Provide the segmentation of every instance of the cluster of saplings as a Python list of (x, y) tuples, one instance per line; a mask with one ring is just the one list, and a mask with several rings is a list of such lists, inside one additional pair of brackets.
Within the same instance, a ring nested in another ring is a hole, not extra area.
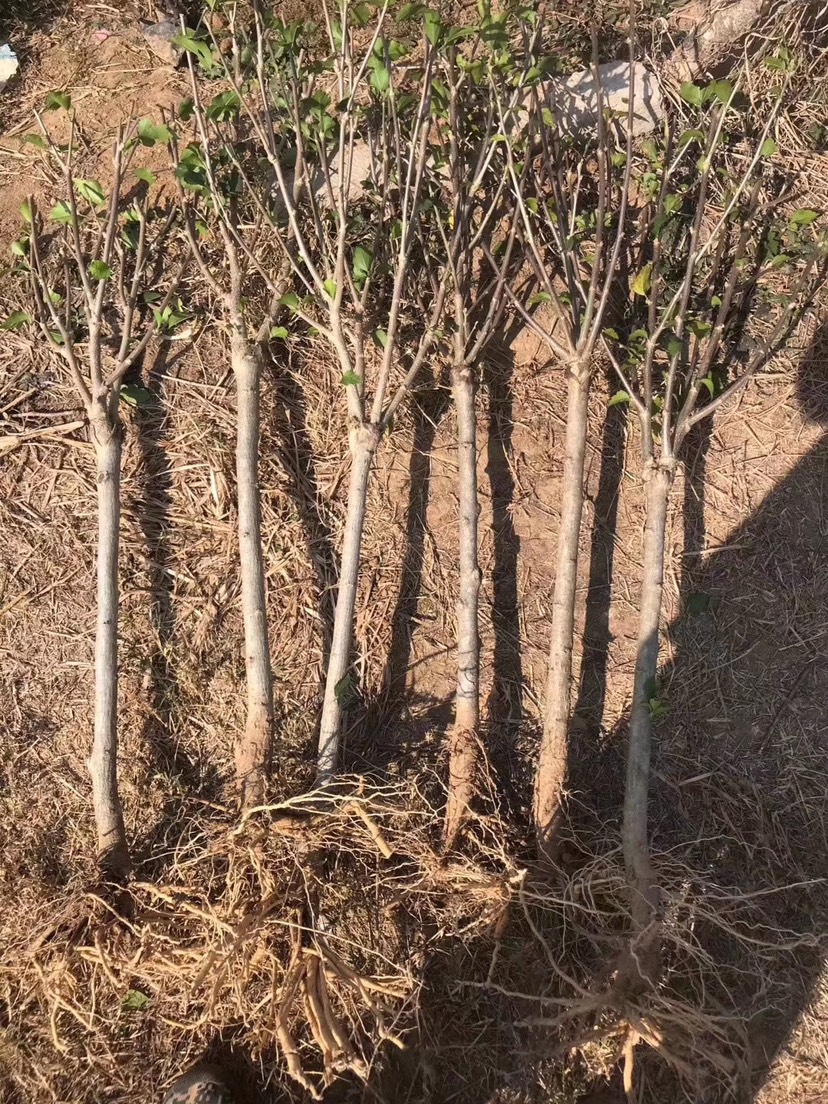
[[(152, 340), (180, 326), (197, 285), (205, 286), (226, 333), (237, 398), (237, 508), (247, 686), (247, 723), (235, 746), (239, 803), (247, 810), (265, 800), (270, 760), (277, 753), (258, 476), (260, 378), (263, 361), (300, 336), (330, 348), (320, 362), (335, 372), (347, 415), (351, 464), (333, 633), (319, 720), (317, 786), (328, 786), (341, 767), (340, 733), (355, 679), (352, 644), (367, 496), (377, 449), (390, 447), (395, 415), (410, 399), (424, 365), (440, 362), (450, 374), (457, 426), (458, 588), (454, 717), (448, 740), (444, 847), (456, 848), (476, 795), (481, 739), (476, 391), (487, 349), (511, 316), (539, 335), (567, 382), (566, 437), (543, 729), (535, 771), (534, 815), (539, 857), (554, 863), (567, 783), (575, 605), (590, 389), (597, 372), (610, 371), (638, 424), (646, 506), (637, 654), (631, 699), (622, 839), (639, 969), (658, 954), (645, 940), (658, 900), (646, 816), (653, 720), (661, 711), (656, 680), (669, 493), (688, 433), (763, 369), (807, 307), (824, 272), (826, 245), (815, 210), (781, 214), (776, 200), (782, 175), (774, 127), (785, 98), (788, 58), (776, 59), (776, 106), (759, 122), (746, 111), (738, 87), (726, 81), (685, 85), (665, 121), (646, 137), (635, 137), (635, 32), (629, 20), (630, 87), (623, 107), (604, 96), (597, 36), (586, 51), (593, 101), (585, 110), (563, 112), (552, 33), (531, 7), (497, 14), (482, 0), (474, 23), (452, 27), (426, 5), (341, 2), (316, 25), (218, 12), (198, 31), (181, 30), (192, 90), (174, 116), (129, 121), (116, 134), (110, 187), (76, 175), (78, 129), (68, 95), (52, 92), (29, 140), (57, 170), (61, 193), (49, 212), (26, 202), (24, 235), (14, 248), (31, 300), (4, 325), (29, 328), (65, 366), (83, 404), (97, 456), (98, 529), (94, 736), (89, 764), (101, 867), (114, 880), (129, 873), (129, 852), (117, 782), (117, 698), (120, 403), (142, 398), (128, 378)], [(141, 165), (142, 149), (166, 146), (175, 195), (160, 202), (155, 174)], [(54, 141), (48, 123), (59, 110), (69, 114), (69, 143)]]

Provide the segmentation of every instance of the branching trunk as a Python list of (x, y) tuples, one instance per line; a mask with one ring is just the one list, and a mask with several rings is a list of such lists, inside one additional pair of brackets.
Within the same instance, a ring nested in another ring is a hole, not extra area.
[(455, 722), (449, 745), (449, 780), (445, 824), (446, 847), (451, 848), (456, 840), (474, 796), (478, 749), (480, 644), (478, 614), (480, 582), (478, 559), (478, 504), (475, 387), (472, 369), (465, 367), (452, 370), (452, 385), (458, 425), (459, 567), (459, 586), (457, 644), (457, 682), (455, 706)]
[(104, 875), (119, 881), (129, 873), (130, 864), (117, 776), (118, 736), (117, 713), (118, 683), (118, 615), (119, 593), (118, 561), (119, 547), (121, 441), (118, 419), (102, 401), (90, 409), (89, 416), (97, 463), (98, 521), (97, 572), (97, 624), (96, 628), (94, 734), (92, 750), (88, 763), (92, 784), (94, 813), (98, 840), (98, 860)]
[(348, 676), (363, 534), (370, 472), (379, 437), (376, 428), (363, 426), (351, 432), (351, 475), (348, 496), (347, 513), (331, 649), (327, 670), (318, 748), (317, 782), (322, 784), (330, 780), (338, 769), (340, 745), (340, 731), (344, 702), (349, 696)]
[(231, 340), (231, 360), (237, 389), (237, 442), (236, 457), (239, 543), (247, 689), (247, 715), (244, 733), (236, 747), (236, 775), (239, 799), (242, 809), (263, 803), (272, 752), (273, 728), (273, 680), (270, 658), (261, 521), (261, 509), (258, 473), (260, 434), (260, 359), (238, 328)]
[(640, 596), (639, 627), (627, 761), (623, 823), (623, 848), (626, 872), (630, 892), (633, 923), (633, 955), (639, 976), (652, 977), (657, 966), (658, 948), (652, 933), (647, 934), (657, 903), (648, 837), (648, 804), (652, 732), (652, 700), (657, 696), (656, 681), (658, 671), (659, 627), (662, 600), (668, 500), (673, 480), (673, 468), (662, 465), (651, 468), (647, 485), (646, 514), (643, 548), (643, 574)]
[(558, 539), (544, 723), (535, 786), (535, 826), (539, 852), (549, 859), (554, 859), (569, 757), (569, 730), (573, 645), (579, 545), (584, 496), (584, 476), (590, 379), (589, 368), (575, 364), (570, 370), (568, 392), (566, 444), (562, 481), (562, 504)]

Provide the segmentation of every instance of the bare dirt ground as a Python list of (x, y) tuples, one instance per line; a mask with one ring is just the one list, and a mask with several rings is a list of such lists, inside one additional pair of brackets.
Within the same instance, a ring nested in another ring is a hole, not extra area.
[[(828, 316), (820, 308), (773, 367), (694, 447), (673, 501), (662, 691), (670, 710), (659, 725), (653, 816), (655, 848), (692, 857), (696, 869), (747, 898), (759, 897), (787, 938), (768, 943), (764, 975), (727, 974), (752, 1016), (747, 1035), (755, 1076), (741, 1099), (762, 1104), (828, 1101), (828, 992), (822, 965), (827, 924), (828, 632)], [(3, 333), (0, 347), (0, 1098), (11, 1103), (155, 1100), (175, 1070), (208, 1047), (240, 1066), (248, 1082), (278, 1099), (301, 1099), (272, 1055), (250, 1063), (232, 1047), (241, 1024), (180, 1034), (152, 1010), (122, 1009), (98, 1046), (59, 1008), (51, 1019), (16, 995), (15, 974), (60, 900), (93, 883), (94, 844), (85, 761), (91, 726), (94, 512), (93, 456), (74, 395), (52, 361), (23, 334)], [(244, 680), (233, 498), (233, 404), (223, 335), (207, 315), (195, 318), (193, 342), (158, 343), (146, 357), (139, 378), (154, 394), (153, 406), (126, 411), (122, 536), (121, 719), (123, 795), (140, 878), (151, 879), (196, 820), (226, 807), (234, 738), (243, 720)], [(451, 704), (456, 502), (450, 394), (439, 377), (426, 382), (380, 456), (371, 502), (356, 638), (361, 667), (361, 703), (354, 711), (345, 750), (353, 770), (439, 771)], [(485, 699), (493, 770), (511, 782), (516, 821), (525, 820), (545, 669), (562, 456), (564, 385), (531, 336), (515, 334), (487, 367), (479, 401)], [(335, 581), (347, 455), (342, 411), (315, 349), (297, 342), (267, 370), (261, 471), (279, 738), (273, 793), (299, 792), (310, 779), (315, 719)], [(572, 801), (586, 824), (615, 821), (634, 648), (643, 509), (632, 435), (602, 386), (594, 397), (579, 617), (577, 734), (581, 752)], [(20, 231), (19, 205), (32, 193), (47, 203), (57, 198), (34, 149), (20, 141), (46, 92), (60, 87), (76, 104), (91, 170), (106, 179), (106, 144), (120, 118), (176, 104), (186, 92), (182, 76), (153, 59), (129, 26), (149, 9), (78, 3), (45, 8), (14, 41), (24, 63), (18, 79), (0, 97), (0, 257)], [(449, 952), (433, 966), (395, 1100), (573, 1101), (600, 1080), (598, 1067), (531, 1086), (524, 1079), (538, 1040), (516, 1038), (449, 980), (455, 964)], [(827, 162), (814, 157), (801, 165), (806, 187), (824, 193)], [(645, 1065), (639, 1100), (661, 1104), (668, 1089)], [(17, 285), (3, 276), (0, 316), (16, 306)], [(623, 1100), (615, 1085), (590, 1100)]]

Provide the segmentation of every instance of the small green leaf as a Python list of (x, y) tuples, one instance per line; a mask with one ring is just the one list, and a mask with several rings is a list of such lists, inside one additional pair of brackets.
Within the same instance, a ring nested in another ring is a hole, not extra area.
[[(121, 386), (119, 394), (120, 398), (129, 405), (140, 407), (144, 407), (152, 404), (153, 400), (152, 392), (141, 386), (130, 384), (126, 384)], [(145, 1003), (149, 999), (144, 997)], [(143, 993), (137, 995), (143, 997)]]
[(526, 207), (533, 214), (537, 215), (539, 211), (539, 206), (538, 201), (535, 197), (530, 197), (525, 200)]
[(93, 260), (89, 266), (89, 274), (94, 280), (101, 281), (110, 279), (113, 275), (113, 271), (107, 263), (101, 260)]
[(93, 206), (100, 207), (104, 205), (106, 201), (106, 196), (101, 184), (95, 180), (76, 179), (75, 186), (78, 194)]
[(632, 294), (646, 297), (651, 289), (653, 264), (650, 262), (641, 269), (632, 284), (631, 289)]
[(326, 279), (323, 284), (324, 290), (331, 300), (335, 300), (337, 293), (337, 283), (332, 279)]
[(25, 325), (33, 321), (32, 317), (28, 312), (22, 311), (16, 311), (11, 313), (6, 320), (0, 324), (0, 329), (15, 332), (19, 330)]
[(156, 175), (149, 169), (142, 167), (135, 170), (135, 175), (137, 179), (151, 186), (155, 184), (157, 179)]
[(630, 394), (625, 390), (619, 390), (610, 398), (607, 405), (610, 407), (630, 402)]
[(21, 204), (20, 211), (21, 216), (25, 222), (30, 223), (32, 222), (32, 213), (29, 201), (27, 200)]
[(718, 295), (714, 294), (710, 299), (710, 303), (712, 307), (717, 308), (722, 305), (722, 298)]
[(72, 218), (71, 210), (68, 204), (63, 201), (59, 201), (52, 209), (49, 216), (51, 220), (63, 225), (67, 225), (71, 224)]
[(352, 272), (355, 283), (359, 289), (362, 289), (370, 273), (373, 260), (371, 252), (362, 246), (357, 246), (354, 250), (352, 265)]
[(141, 144), (149, 147), (153, 146), (158, 142), (166, 143), (170, 142), (173, 136), (169, 128), (162, 124), (156, 124), (149, 118), (142, 118), (139, 122), (137, 130), (138, 136)]
[(819, 212), (811, 209), (800, 209), (793, 213), (790, 219), (791, 226), (807, 226), (814, 222), (819, 216)]
[(764, 158), (770, 157), (777, 153), (779, 148), (777, 142), (771, 138), (767, 138), (763, 143), (760, 152), (760, 156)]
[[(123, 1009), (127, 1011), (143, 1012), (150, 1003), (150, 997), (138, 990), (130, 989), (124, 998), (122, 1004)], [(124, 389), (122, 387), (122, 395)]]
[(270, 339), (289, 340), (289, 332), (284, 326), (276, 326), (271, 329), (270, 334)]
[(603, 330), (603, 335), (615, 341), (619, 341), (619, 334), (614, 328), (608, 327)]
[(724, 104), (728, 103), (733, 97), (734, 89), (733, 84), (727, 80), (715, 80), (709, 84), (705, 90), (704, 97), (706, 101), (714, 98)]
[(684, 101), (694, 106), (701, 106), (704, 99), (704, 92), (702, 88), (691, 82), (684, 82), (679, 89), (679, 94)]
[(347, 709), (357, 701), (359, 696), (359, 684), (355, 672), (351, 670), (347, 672), (336, 684), (334, 690), (337, 703), (341, 709)]
[(56, 91), (52, 91), (47, 94), (44, 104), (44, 111), (50, 111), (60, 109), (69, 110), (71, 106), (71, 99), (70, 95), (64, 92)]
[(231, 89), (216, 96), (207, 107), (206, 114), (209, 119), (220, 122), (230, 121), (238, 116), (241, 103), (238, 93)]
[(385, 349), (388, 343), (388, 334), (386, 330), (381, 328), (379, 328), (374, 331), (374, 339), (376, 343), (380, 348)]
[(352, 369), (342, 374), (341, 379), (343, 386), (358, 386), (360, 382), (360, 378)]
[(300, 304), (299, 297), (294, 293), (287, 293), (280, 298), (280, 305), (287, 307), (289, 309), (295, 310), (299, 308)]
[(679, 149), (682, 150), (693, 141), (703, 142), (705, 138), (704, 132), (699, 129), (693, 129), (685, 130), (680, 137), (678, 143)]
[(424, 9), (424, 4), (420, 3), (405, 3), (397, 16), (398, 21), (402, 22), (417, 18), (421, 15)]
[(548, 303), (552, 301), (551, 295), (545, 291), (540, 291), (530, 298), (528, 305), (530, 309), (543, 303)]
[(10, 248), (12, 255), (24, 258), (27, 256), (28, 250), (28, 239), (20, 239), (12, 242)]
[(432, 10), (427, 10), (424, 15), (424, 24), (425, 34), (432, 46), (437, 46), (443, 30), (442, 23), (439, 13)]
[(178, 108), (178, 116), (185, 122), (192, 118), (194, 111), (194, 103), (193, 99), (188, 97), (181, 102)]
[(47, 143), (40, 135), (32, 133), (33, 134), (26, 135), (23, 142), (32, 145), (38, 149), (43, 150), (47, 149)]
[(551, 110), (547, 107), (542, 109), (542, 120), (547, 127), (555, 127), (555, 118)]
[(715, 391), (715, 382), (711, 376), (708, 376), (701, 379), (700, 383), (707, 388), (711, 398), (714, 397)]

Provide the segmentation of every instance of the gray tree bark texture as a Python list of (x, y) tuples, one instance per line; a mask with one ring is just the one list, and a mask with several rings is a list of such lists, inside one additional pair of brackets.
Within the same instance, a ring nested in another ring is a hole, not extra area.
[(565, 453), (562, 477), (562, 500), (554, 590), (544, 723), (539, 753), (535, 793), (535, 822), (539, 851), (548, 858), (554, 859), (569, 755), (569, 734), (573, 647), (579, 547), (584, 496), (584, 479), (590, 382), (590, 365), (573, 364), (569, 370)]
[(237, 435), (236, 458), (238, 507), (238, 525), (247, 690), (247, 713), (244, 731), (235, 748), (236, 775), (239, 801), (242, 808), (249, 808), (263, 803), (272, 753), (273, 729), (273, 680), (270, 658), (258, 469), (260, 438), (260, 361), (241, 328), (237, 327), (231, 338), (231, 363), (237, 390)]
[(646, 495), (646, 516), (643, 547), (643, 575), (640, 593), (639, 628), (628, 746), (622, 835), (625, 866), (630, 889), (634, 939), (640, 937), (650, 925), (657, 902), (650, 853), (648, 827), (648, 802), (653, 724), (650, 701), (656, 690), (659, 648), (659, 626), (662, 602), (666, 533), (669, 498), (674, 476), (674, 466), (654, 465), (649, 472)]
[(475, 778), (478, 754), (479, 714), (480, 650), (478, 615), (480, 576), (478, 560), (478, 523), (477, 448), (474, 377), (472, 367), (452, 369), (452, 388), (458, 423), (458, 460), (459, 594), (457, 606), (457, 679), (454, 726), (449, 742), (449, 780), (445, 821), (445, 842), (448, 850), (452, 847), (467, 815), (475, 790)]
[(123, 814), (118, 787), (118, 683), (119, 547), (121, 440), (117, 418), (103, 400), (88, 411), (96, 458), (98, 513), (97, 577), (97, 616), (95, 654), (95, 696), (93, 744), (88, 766), (91, 779), (98, 848), (98, 860), (103, 874), (118, 881), (129, 873), (130, 866)]
[(337, 772), (340, 755), (341, 701), (348, 692), (347, 678), (350, 664), (350, 653), (359, 576), (360, 555), (370, 473), (379, 438), (377, 427), (364, 426), (353, 430), (351, 436), (351, 472), (341, 566), (330, 656), (328, 663), (318, 745), (317, 784), (322, 785), (330, 781)]

